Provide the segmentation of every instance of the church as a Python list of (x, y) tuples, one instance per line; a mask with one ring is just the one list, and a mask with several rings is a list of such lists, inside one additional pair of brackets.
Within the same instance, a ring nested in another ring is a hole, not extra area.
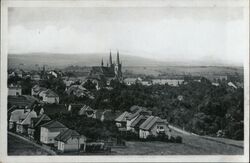
[(101, 65), (99, 66), (93, 66), (89, 73), (88, 77), (87, 79), (91, 80), (100, 86), (103, 85), (109, 85), (110, 81), (113, 80), (117, 80), (121, 82), (122, 82), (123, 79), (122, 74), (122, 65), (120, 61), (119, 55), (119, 51), (117, 51), (116, 58), (116, 62), (113, 62), (112, 57), (111, 50), (110, 52), (109, 61), (105, 67), (104, 63), (102, 58)]

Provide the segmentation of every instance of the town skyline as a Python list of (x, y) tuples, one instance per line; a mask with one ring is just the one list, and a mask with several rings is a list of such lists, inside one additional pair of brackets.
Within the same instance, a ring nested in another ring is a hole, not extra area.
[(164, 61), (170, 60), (178, 62), (184, 60), (191, 62), (195, 61), (204, 60), (220, 61), (224, 63), (233, 64), (242, 64), (246, 55), (246, 46), (244, 38), (244, 22), (245, 16), (242, 10), (236, 7), (222, 8), (224, 7), (183, 8), (173, 7), (175, 8), (165, 7), (145, 8), (141, 7), (137, 8), (122, 8), (118, 7), (114, 8), (105, 7), (103, 8), (67, 8), (62, 10), (61, 8), (9, 8), (9, 41), (8, 54), (15, 54), (53, 53), (70, 55), (75, 54), (85, 55), (90, 54), (94, 55), (96, 54), (119, 49), (120, 53), (141, 57)]

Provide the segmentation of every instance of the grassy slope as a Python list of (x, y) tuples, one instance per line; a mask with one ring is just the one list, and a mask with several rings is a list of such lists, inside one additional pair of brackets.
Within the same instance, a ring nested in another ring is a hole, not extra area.
[(21, 139), (8, 134), (8, 155), (50, 155), (47, 152), (33, 145), (32, 144), (25, 141)]
[(156, 142), (133, 142), (131, 141), (126, 143), (127, 147), (125, 148), (115, 148), (111, 150), (117, 155), (170, 155), (239, 155), (243, 154), (243, 148), (240, 148), (233, 146), (209, 140), (207, 140), (197, 136), (189, 136), (183, 135), (183, 143), (181, 144), (172, 143)]

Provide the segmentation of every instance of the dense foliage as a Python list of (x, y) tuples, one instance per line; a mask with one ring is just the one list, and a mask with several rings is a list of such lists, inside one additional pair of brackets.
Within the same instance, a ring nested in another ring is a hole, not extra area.
[[(219, 86), (213, 86), (209, 80), (204, 78), (199, 82), (190, 80), (185, 84), (180, 84), (179, 87), (174, 87), (167, 85), (159, 85), (145, 86), (138, 84), (128, 86), (114, 82), (110, 83), (114, 89), (110, 90), (102, 89), (96, 92), (95, 99), (92, 103), (92, 107), (97, 109), (108, 108), (115, 110), (120, 110), (124, 111), (129, 109), (131, 106), (136, 105), (144, 106), (150, 108), (153, 112), (153, 114), (165, 118), (172, 124), (191, 132), (201, 135), (209, 135), (214, 136), (218, 135), (218, 132), (221, 132), (220, 136), (235, 139), (243, 140), (243, 130), (244, 104), (243, 89), (241, 88), (235, 89), (227, 85), (227, 82), (221, 82)], [(183, 99), (177, 97), (182, 95)]]

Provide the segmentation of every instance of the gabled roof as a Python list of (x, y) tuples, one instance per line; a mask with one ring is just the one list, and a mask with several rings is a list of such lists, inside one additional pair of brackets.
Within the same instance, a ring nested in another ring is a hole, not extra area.
[(46, 123), (40, 126), (42, 127), (49, 128), (47, 129), (52, 128), (68, 128), (61, 123), (55, 120), (53, 120), (51, 121)]
[(36, 118), (37, 116), (36, 112), (32, 110), (32, 111), (29, 112), (21, 123), (23, 125), (30, 124), (31, 122), (31, 118)]
[[(70, 129), (68, 129), (62, 132), (57, 136), (56, 135), (55, 140), (65, 142), (71, 138), (79, 138), (81, 136), (77, 131)], [(84, 137), (86, 138), (85, 135)]]
[(148, 117), (146, 121), (145, 121), (140, 125), (140, 129), (146, 130), (150, 130), (156, 123), (165, 123), (167, 122), (158, 117), (154, 116), (149, 116), (151, 117)]
[(53, 91), (49, 89), (45, 91), (45, 96), (50, 97), (58, 97), (58, 95)]
[(39, 92), (47, 90), (47, 88), (41, 87), (38, 85), (36, 85), (32, 87), (33, 91), (38, 93)]
[(151, 111), (147, 111), (147, 108), (139, 106), (133, 106), (129, 109), (133, 111), (131, 112), (135, 112), (134, 113), (128, 116), (127, 119), (130, 120), (131, 120), (136, 117), (142, 114), (143, 113), (147, 114), (145, 115), (150, 115), (153, 113)]
[(85, 105), (80, 109), (81, 110), (77, 113), (80, 115), (87, 114), (88, 111), (92, 111), (94, 114), (95, 112), (96, 111), (89, 106)]
[(126, 111), (125, 112), (120, 115), (120, 116), (115, 119), (115, 121), (120, 122), (126, 122), (126, 118), (132, 114)]
[(20, 119), (24, 119), (28, 114), (30, 112), (25, 112), (25, 110), (23, 109), (16, 109), (18, 110), (13, 110), (15, 111), (11, 112), (10, 120), (8, 121), (16, 122), (20, 120)]
[(10, 105), (11, 106), (16, 105), (14, 106), (23, 107), (27, 107), (25, 106), (31, 107), (31, 106), (36, 100), (32, 98), (28, 98), (31, 96), (27, 95), (23, 95), (21, 96), (8, 96), (8, 102)]
[(132, 122), (130, 126), (133, 127), (134, 127), (143, 123), (148, 117), (148, 116), (141, 115), (139, 116)]
[(35, 127), (39, 125), (42, 121), (47, 121), (51, 120), (50, 117), (49, 117), (45, 114), (43, 114), (41, 115), (36, 118), (34, 118), (34, 126), (32, 127)]

